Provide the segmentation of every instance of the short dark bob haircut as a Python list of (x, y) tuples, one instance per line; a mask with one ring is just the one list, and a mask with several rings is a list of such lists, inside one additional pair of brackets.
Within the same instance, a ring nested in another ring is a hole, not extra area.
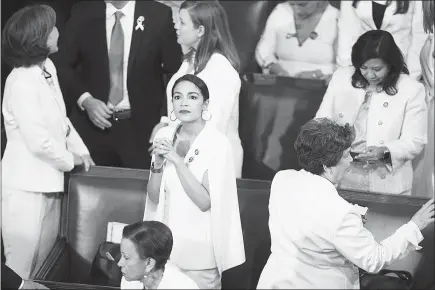
[(49, 5), (34, 5), (25, 7), (14, 13), (8, 20), (2, 32), (2, 57), (5, 62), (12, 67), (16, 68), (21, 67), (29, 67), (41, 63), (48, 57), (50, 50), (47, 44), (48, 37), (56, 25), (56, 13)]
[(344, 126), (339, 125), (331, 119), (325, 118), (317, 118), (309, 121), (302, 126), (295, 142), (294, 146), (300, 166), (305, 170), (314, 174), (319, 175), (324, 172), (324, 166), (329, 167), (333, 167), (337, 165), (342, 158), (344, 151), (350, 147), (355, 137), (355, 133), (353, 128), (347, 124)]
[(191, 74), (186, 74), (177, 79), (174, 84), (172, 88), (172, 98), (173, 96), (175, 87), (180, 83), (184, 81), (187, 81), (193, 83), (200, 91), (203, 97), (204, 102), (205, 101), (209, 99), (209, 92), (208, 88), (206, 84), (202, 79), (195, 75)]
[(140, 259), (144, 260), (148, 258), (153, 258), (155, 261), (155, 270), (164, 269), (165, 265), (171, 254), (173, 245), (173, 238), (171, 230), (163, 223), (156, 221), (140, 221), (124, 227), (122, 237), (131, 241), (135, 246)]
[(352, 77), (352, 85), (356, 88), (367, 88), (369, 84), (367, 80), (362, 76), (360, 69), (364, 64), (366, 62), (371, 59), (382, 59), (387, 65), (389, 70), (387, 76), (382, 82), (383, 90), (389, 95), (394, 95), (398, 92), (396, 86), (401, 73), (410, 75), (402, 53), (400, 49), (395, 42), (393, 37), (389, 32), (381, 30), (371, 30), (361, 35), (353, 46), (351, 57), (352, 63), (356, 70)]

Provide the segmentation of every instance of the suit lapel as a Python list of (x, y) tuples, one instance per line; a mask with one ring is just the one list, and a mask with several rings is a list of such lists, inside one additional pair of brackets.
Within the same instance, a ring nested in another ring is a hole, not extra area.
[(376, 30), (377, 29), (375, 23), (374, 24), (372, 13), (373, 9), (373, 5), (372, 1), (359, 1), (357, 5), (356, 12), (358, 14), (360, 19), (368, 25), (372, 30)]
[[(150, 35), (149, 28), (149, 18), (152, 16), (148, 8), (147, 10), (147, 1), (135, 1), (135, 10), (133, 28), (132, 37), (129, 55), (128, 64), (128, 74), (131, 72), (132, 66), (135, 58), (138, 52), (138, 49), (143, 41)], [(136, 31), (137, 23), (137, 19), (141, 16), (145, 17), (142, 23), (144, 30), (138, 29)]]
[(397, 8), (397, 4), (396, 1), (393, 1), (386, 7), (382, 23), (380, 29), (385, 30), (392, 18)]

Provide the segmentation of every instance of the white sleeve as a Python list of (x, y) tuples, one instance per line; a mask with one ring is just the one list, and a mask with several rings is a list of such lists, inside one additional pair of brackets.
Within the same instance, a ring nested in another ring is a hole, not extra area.
[(337, 86), (339, 87), (343, 80), (340, 75), (341, 75), (342, 70), (338, 68), (333, 74), (331, 80), (328, 85), (327, 89), (324, 96), (323, 97), (321, 104), (316, 114), (315, 118), (331, 118), (332, 116), (332, 110), (334, 102), (335, 92)]
[(255, 55), (258, 65), (263, 68), (267, 67), (269, 65), (278, 61), (275, 54), (276, 48), (276, 35), (280, 25), (279, 25), (282, 21), (282, 13), (279, 9), (279, 3), (269, 16), (266, 23), (265, 28), (255, 50)]
[(93, 96), (88, 92), (86, 92), (82, 94), (79, 98), (77, 102), (77, 104), (82, 111), (86, 110), (85, 109), (83, 106), (83, 102), (88, 98)]
[(88, 149), (87, 147), (69, 119), (70, 118), (66, 118), (68, 126), (69, 126), (70, 133), (67, 137), (67, 145), (68, 151), (74, 153), (79, 156), (88, 155), (90, 154)]
[(359, 37), (363, 32), (361, 24), (359, 17), (356, 12), (356, 9), (352, 5), (353, 1), (340, 1), (340, 15), (338, 21), (338, 36), (337, 59), (337, 65), (343, 67), (352, 65), (351, 58), (351, 54), (352, 48), (354, 44)]
[(391, 154), (392, 168), (388, 165), (389, 169), (393, 171), (403, 165), (406, 161), (414, 159), (423, 149), (425, 144), (427, 143), (427, 124), (428, 120), (427, 115), (427, 109), (425, 99), (425, 89), (423, 85), (418, 84), (419, 88), (414, 95), (408, 102), (405, 109), (400, 138), (386, 143), (385, 145), (389, 150)]
[(411, 44), (408, 50), (407, 55), (406, 63), (410, 72), (410, 76), (414, 79), (418, 79), (421, 75), (420, 54), (427, 37), (424, 31), (423, 22), (423, 14), (422, 1), (411, 1), (410, 4), (414, 3), (414, 8), (412, 12), (411, 33)]
[(61, 171), (71, 171), (74, 167), (74, 163), (73, 154), (67, 150), (67, 146), (66, 142), (62, 144), (55, 140), (47, 129), (42, 112), (44, 111), (40, 104), (38, 96), (34, 88), (23, 82), (16, 82), (10, 90), (13, 95), (10, 99), (10, 106), (13, 114), (16, 120), (24, 141), (29, 151), (38, 156), (57, 169)]
[(227, 63), (221, 63), (225, 60), (219, 58), (211, 59), (204, 70), (202, 75), (200, 76), (207, 85), (209, 92), (209, 103), (208, 110), (211, 115), (210, 123), (212, 123), (224, 134), (226, 135), (232, 113), (236, 104), (239, 100), (239, 96), (241, 85), (241, 81), (239, 75), (234, 73), (233, 71), (229, 71)]
[(350, 212), (344, 218), (340, 226), (336, 231), (333, 243), (337, 250), (352, 263), (366, 271), (372, 273), (377, 273), (385, 267), (407, 255), (410, 251), (422, 249), (417, 245), (424, 239), (418, 227), (411, 221), (401, 227), (393, 234), (379, 243), (376, 241), (371, 232), (364, 227), (362, 222), (361, 215), (355, 212)]

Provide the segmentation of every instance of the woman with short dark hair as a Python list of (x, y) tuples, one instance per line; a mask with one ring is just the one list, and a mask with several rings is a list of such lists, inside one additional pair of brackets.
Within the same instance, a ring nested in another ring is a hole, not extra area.
[(400, 50), (393, 37), (389, 32), (381, 30), (372, 30), (361, 35), (352, 48), (352, 60), (353, 66), (338, 69), (334, 74), (318, 111), (315, 117), (328, 117), (341, 124), (348, 123), (355, 127), (356, 137), (351, 146), (351, 154), (354, 159), (340, 183), (339, 188), (346, 189), (392, 194), (410, 195), (413, 177), (412, 161), (422, 150), (427, 141), (427, 112), (425, 100), (425, 90), (422, 84), (410, 77), (406, 64)]
[(269, 204), (269, 226), (271, 237), (271, 254), (261, 275), (257, 289), (360, 289), (358, 267), (366, 271), (375, 273), (394, 262), (400, 259), (413, 250), (420, 249), (418, 245), (423, 238), (421, 231), (434, 221), (434, 199), (430, 200), (412, 217), (411, 221), (401, 227), (391, 236), (378, 243), (370, 232), (363, 225), (367, 209), (347, 202), (338, 193), (335, 186), (339, 181), (351, 161), (350, 148), (354, 138), (354, 131), (348, 124), (341, 126), (327, 117), (308, 121), (300, 130), (294, 145), (302, 170), (284, 170), (277, 173), (272, 182)]
[(195, 282), (182, 272), (174, 265), (168, 261), (171, 254), (173, 243), (173, 239), (171, 231), (165, 224), (157, 221), (141, 221), (124, 227), (120, 246), (121, 252), (121, 258), (118, 264), (123, 275), (121, 282), (121, 289), (199, 289)]
[(57, 78), (55, 66), (47, 56), (57, 51), (58, 32), (56, 26), (56, 14), (51, 7), (44, 5), (36, 5), (23, 8), (17, 12), (7, 21), (2, 34), (2, 57), (13, 69), (7, 78), (5, 85), (2, 110), (7, 138), (7, 142), (2, 162), (2, 228), (7, 264), (24, 279), (28, 279), (33, 270), (37, 269), (45, 259), (54, 243), (59, 229), (60, 213), (60, 194), (64, 189), (64, 172), (72, 170), (75, 165), (84, 164), (87, 170), (93, 163), (87, 148), (67, 117), (64, 102)]

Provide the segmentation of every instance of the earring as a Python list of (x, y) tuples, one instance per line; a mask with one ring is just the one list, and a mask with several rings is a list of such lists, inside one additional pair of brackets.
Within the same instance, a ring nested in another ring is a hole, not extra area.
[(212, 116), (211, 115), (209, 111), (207, 110), (203, 110), (201, 116), (203, 120), (208, 121), (210, 120)]
[(171, 112), (169, 117), (171, 121), (173, 121), (177, 120), (177, 116), (176, 118), (174, 111)]

